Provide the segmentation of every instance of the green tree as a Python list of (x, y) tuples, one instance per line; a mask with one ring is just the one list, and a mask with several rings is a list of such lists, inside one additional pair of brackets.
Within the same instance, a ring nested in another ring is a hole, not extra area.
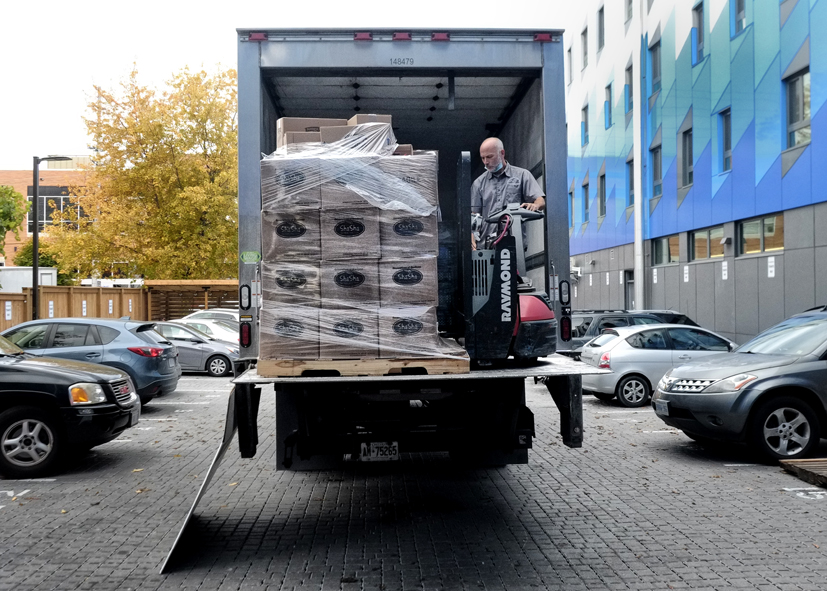
[[(38, 247), (38, 261), (39, 267), (49, 267), (58, 268), (57, 285), (74, 285), (72, 274), (61, 271), (59, 263), (53, 252), (53, 246), (41, 238)], [(33, 241), (30, 237), (18, 250), (13, 261), (16, 266), (33, 266)]]
[(19, 230), (26, 216), (28, 209), (28, 204), (26, 198), (9, 186), (0, 185), (0, 252), (4, 251), (5, 247), (6, 234), (9, 232), (14, 232), (15, 238), (19, 240)]
[(62, 268), (76, 270), (81, 276), (114, 273), (141, 275), (148, 279), (214, 279), (237, 277), (237, 177), (236, 72), (230, 69), (211, 75), (186, 69), (175, 75), (161, 92), (140, 85), (135, 69), (116, 93), (99, 88), (89, 106), (91, 115), (84, 120), (97, 150), (84, 187), (73, 187), (73, 206), (54, 217), (67, 222), (48, 227), (54, 252)]

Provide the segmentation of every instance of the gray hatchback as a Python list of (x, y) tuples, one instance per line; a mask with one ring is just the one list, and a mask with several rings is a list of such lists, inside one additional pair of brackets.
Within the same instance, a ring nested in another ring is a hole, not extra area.
[(115, 320), (96, 318), (49, 318), (22, 323), (4, 331), (2, 335), (30, 354), (98, 363), (119, 369), (129, 374), (143, 405), (149, 402), (154, 396), (175, 391), (181, 372), (176, 348), (153, 329), (153, 323), (137, 321)]
[(175, 345), (179, 353), (179, 362), (184, 371), (205, 371), (215, 378), (231, 374), (233, 370), (233, 362), (239, 358), (239, 348), (237, 343), (232, 343), (216, 339), (192, 327), (174, 322), (157, 322), (154, 329)]
[(771, 459), (793, 459), (807, 456), (816, 448), (827, 429), (827, 306), (798, 314), (763, 332), (731, 353), (721, 354), (674, 368), (665, 374), (652, 398), (652, 406), (659, 417), (666, 423), (683, 431), (690, 437), (699, 441), (712, 440), (747, 442)]

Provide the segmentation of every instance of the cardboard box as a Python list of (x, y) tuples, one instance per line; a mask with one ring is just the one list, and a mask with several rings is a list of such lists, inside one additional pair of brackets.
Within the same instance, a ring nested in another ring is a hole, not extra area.
[(321, 210), (321, 260), (337, 260), (358, 258), (367, 259), (380, 257), (379, 209), (371, 207), (358, 208)]
[(380, 358), (436, 357), (442, 354), (438, 333), (436, 311), (434, 307), (420, 306), (418, 307), (402, 307), (380, 308), (378, 314), (379, 354)]
[(292, 262), (261, 263), (262, 296), (264, 302), (275, 305), (300, 305), (310, 307), (320, 307), (321, 298), (320, 283), (320, 267), (318, 263)]
[(299, 131), (297, 132), (291, 131), (286, 133), (286, 143), (287, 145), (312, 142), (321, 142), (321, 132), (309, 132)]
[(413, 155), (413, 146), (410, 144), (398, 144), (396, 149), (393, 154), (394, 155), (409, 156)]
[(378, 265), (376, 260), (351, 259), (346, 261), (322, 261), (321, 266), (320, 291), (321, 295), (321, 307), (328, 309), (337, 309), (353, 307), (375, 307), (379, 306), (380, 292)]
[(347, 121), (347, 125), (351, 126), (366, 123), (372, 123), (376, 122), (392, 124), (392, 115), (374, 114), (356, 114)]
[(308, 158), (283, 156), (261, 160), (261, 184), (262, 210), (271, 211), (287, 208), (304, 208), (319, 209), (321, 205), (321, 180), (320, 162), (318, 158)]
[(320, 359), (344, 359), (377, 358), (379, 354), (378, 337), (378, 317), (375, 309), (369, 310), (351, 309), (347, 310), (321, 310), (320, 315)]
[(345, 125), (347, 126), (342, 126), (322, 127), (320, 131), (320, 141), (324, 143), (332, 143), (340, 140), (351, 131), (355, 129), (355, 126)]
[(318, 359), (319, 353), (319, 310), (315, 308), (310, 308), (298, 306), (265, 306), (260, 309), (260, 326), (259, 359), (266, 360), (291, 359)]
[(373, 165), (378, 168), (381, 172), (405, 183), (414, 190), (431, 205), (438, 206), (438, 189), (437, 185), (438, 159), (437, 152), (419, 151), (410, 156), (390, 156), (378, 158)]
[(439, 247), (437, 218), (435, 214), (428, 216), (420, 216), (392, 210), (381, 210), (380, 215), (380, 230), (381, 258), (386, 259), (393, 259), (408, 258), (437, 255)]
[(280, 211), (263, 211), (261, 216), (262, 258), (264, 262), (299, 261), (307, 262), (320, 260), (321, 254), (320, 211), (313, 209), (296, 209)]
[(287, 144), (287, 132), (319, 132), (322, 127), (347, 125), (347, 121), (343, 119), (325, 118), (302, 118), (284, 117), (277, 120), (276, 124), (277, 130), (276, 129), (277, 148), (281, 147)]
[(423, 257), (418, 258), (391, 260), (381, 259), (379, 263), (380, 301), (382, 307), (407, 306), (436, 306), (438, 302), (438, 288), (437, 261), (436, 257)]
[(382, 172), (371, 165), (377, 161), (378, 156), (351, 156), (328, 158), (323, 160), (320, 169), (320, 175), (322, 182), (320, 188), (320, 200), (322, 209), (327, 210), (337, 208), (370, 207), (371, 205), (364, 197), (351, 189), (356, 188), (372, 192), (381, 191)]

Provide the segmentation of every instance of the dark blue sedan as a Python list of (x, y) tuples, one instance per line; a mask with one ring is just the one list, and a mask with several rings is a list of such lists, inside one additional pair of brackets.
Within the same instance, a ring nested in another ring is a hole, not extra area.
[(2, 335), (27, 352), (32, 354), (97, 363), (116, 368), (126, 372), (134, 383), (142, 404), (147, 404), (154, 396), (174, 391), (182, 372), (176, 347), (153, 329), (153, 323), (149, 322), (92, 318), (49, 318), (22, 323), (4, 331)]

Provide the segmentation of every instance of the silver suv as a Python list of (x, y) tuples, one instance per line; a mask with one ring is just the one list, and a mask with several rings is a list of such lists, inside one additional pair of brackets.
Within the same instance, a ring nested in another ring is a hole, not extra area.
[(606, 329), (625, 326), (648, 324), (660, 324), (665, 322), (656, 316), (648, 313), (623, 310), (574, 310), (571, 315), (572, 321), (571, 340), (567, 342), (558, 341), (557, 353), (569, 356), (579, 360), (581, 350), (586, 343), (600, 334)]

